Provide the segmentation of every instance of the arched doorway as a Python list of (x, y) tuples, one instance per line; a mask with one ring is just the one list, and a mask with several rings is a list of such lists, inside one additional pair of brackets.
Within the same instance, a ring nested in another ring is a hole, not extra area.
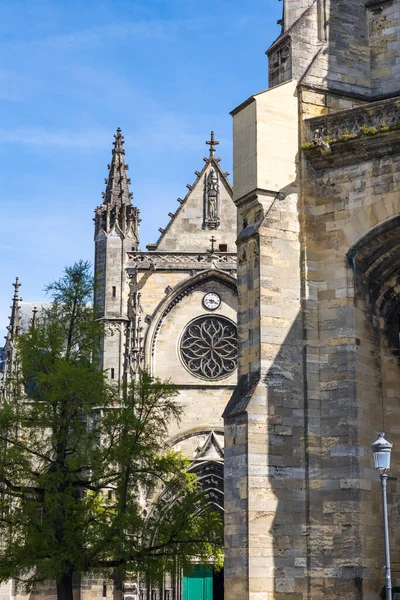
[[(182, 591), (182, 600), (224, 600), (224, 576), (223, 569), (216, 569), (212, 564), (195, 564), (192, 569), (183, 572)], [(214, 510), (223, 514), (224, 498), (224, 485), (223, 460), (202, 460), (200, 452), (198, 459), (191, 464), (189, 471), (196, 473), (201, 485), (207, 496), (209, 503)], [(216, 440), (211, 432), (204, 446), (208, 454), (210, 447), (215, 446)]]
[[(193, 561), (192, 567), (184, 570), (177, 565), (175, 573), (164, 573), (162, 586), (156, 587), (142, 581), (139, 586), (139, 600), (224, 600), (224, 574), (223, 569), (218, 569), (211, 563), (204, 563)], [(199, 450), (188, 471), (196, 474), (207, 499), (207, 503), (211, 506), (212, 510), (223, 515), (224, 509), (224, 475), (223, 450), (219, 444), (215, 431), (209, 432), (203, 445)], [(174, 503), (174, 498), (169, 496), (167, 504)], [(170, 493), (166, 489), (163, 494), (168, 497)]]
[[(399, 472), (400, 456), (398, 445), (400, 426), (400, 216), (377, 225), (355, 243), (348, 254), (348, 259), (354, 274), (354, 315), (355, 349), (353, 353), (354, 368), (358, 374), (354, 410), (357, 421), (357, 432), (360, 446), (368, 446), (379, 431), (384, 431), (394, 446), (392, 457), (393, 473)], [(361, 530), (361, 537), (365, 550), (365, 558), (372, 564), (377, 565), (376, 577), (379, 581), (378, 568), (383, 554), (381, 530), (381, 512), (379, 479), (371, 470), (371, 453), (362, 449), (360, 461), (362, 477), (371, 478), (371, 482), (360, 484), (361, 503), (367, 508)], [(400, 483), (393, 479), (389, 482), (388, 491), (392, 561), (396, 564), (400, 537), (398, 524)], [(372, 536), (378, 541), (371, 549), (364, 541)]]

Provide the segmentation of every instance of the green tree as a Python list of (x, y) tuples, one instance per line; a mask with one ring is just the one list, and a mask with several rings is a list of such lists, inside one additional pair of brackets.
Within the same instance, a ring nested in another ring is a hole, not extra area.
[[(88, 263), (80, 262), (66, 270), (62, 279), (47, 286), (53, 301), (38, 325), (18, 337), (18, 366), (0, 410), (0, 581), (13, 577), (30, 587), (37, 581), (55, 580), (58, 600), (72, 600), (72, 583), (75, 574), (95, 572), (109, 578), (122, 578), (126, 572), (143, 574), (155, 582), (163, 571), (173, 572), (176, 565), (185, 566), (195, 557), (221, 559), (222, 526), (220, 516), (210, 510), (195, 477), (187, 471), (188, 462), (179, 454), (167, 449), (165, 442), (170, 422), (180, 418), (181, 410), (175, 400), (176, 390), (172, 384), (156, 380), (145, 372), (135, 384), (116, 389), (96, 363), (102, 336), (102, 326), (92, 305), (93, 284)], [(151, 499), (151, 511), (145, 513)]]

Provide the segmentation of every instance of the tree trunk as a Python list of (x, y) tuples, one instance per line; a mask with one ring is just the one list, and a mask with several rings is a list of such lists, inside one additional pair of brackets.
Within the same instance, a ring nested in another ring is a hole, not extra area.
[(73, 600), (73, 575), (71, 571), (62, 575), (57, 581), (57, 600)]
[(123, 583), (125, 576), (125, 570), (122, 566), (118, 568), (114, 569), (113, 576), (113, 600), (122, 600), (123, 596)]

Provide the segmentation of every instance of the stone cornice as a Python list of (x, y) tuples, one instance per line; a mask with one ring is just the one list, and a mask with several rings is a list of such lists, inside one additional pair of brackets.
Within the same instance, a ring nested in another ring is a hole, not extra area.
[(323, 151), (320, 147), (316, 146), (311, 147), (305, 151), (306, 158), (312, 165), (316, 169), (321, 169), (335, 167), (344, 167), (347, 165), (358, 164), (362, 161), (371, 160), (375, 158), (383, 158), (387, 156), (400, 154), (400, 129), (371, 135), (359, 135), (348, 141), (340, 141), (330, 144), (329, 152)]
[(306, 141), (311, 143), (323, 139), (329, 138), (329, 141), (341, 141), (342, 136), (355, 135), (370, 134), (376, 129), (375, 133), (400, 126), (400, 96), (372, 103), (369, 103), (362, 106), (337, 112), (330, 114), (305, 120), (306, 132)]
[(140, 271), (155, 270), (172, 270), (195, 271), (202, 271), (210, 269), (214, 269), (226, 271), (236, 270), (236, 253), (190, 253), (168, 252), (128, 252), (127, 268), (136, 268)]

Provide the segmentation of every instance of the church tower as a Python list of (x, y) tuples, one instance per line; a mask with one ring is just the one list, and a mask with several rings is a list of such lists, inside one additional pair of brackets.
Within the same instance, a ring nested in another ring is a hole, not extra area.
[[(240, 339), (238, 384), (225, 411), (225, 497), (226, 523), (225, 590), (229, 600), (357, 600), (378, 598), (385, 584), (379, 479), (374, 470), (370, 446), (380, 429), (394, 445), (393, 472), (400, 470), (400, 369), (399, 365), (400, 245), (398, 230), (400, 214), (400, 1), (394, 0), (283, 0), (282, 33), (269, 49), (269, 90), (251, 96), (232, 112), (234, 124), (234, 200), (238, 210), (238, 334)], [(396, 497), (400, 492), (399, 483), (389, 482), (392, 564), (397, 560), (400, 532)], [(392, 584), (400, 587), (396, 572)]]
[(103, 203), (95, 210), (95, 268), (97, 291), (94, 299), (105, 326), (102, 355), (102, 367), (108, 371), (110, 379), (114, 379), (120, 382), (124, 381), (127, 357), (127, 334), (129, 321), (128, 308), (129, 287), (126, 272), (127, 251), (137, 251), (139, 242), (139, 210), (132, 205), (132, 194), (129, 189), (130, 180), (127, 176), (128, 166), (125, 161), (124, 138), (119, 127), (114, 137), (111, 163), (108, 166), (109, 174), (106, 180), (106, 190), (103, 194)]

